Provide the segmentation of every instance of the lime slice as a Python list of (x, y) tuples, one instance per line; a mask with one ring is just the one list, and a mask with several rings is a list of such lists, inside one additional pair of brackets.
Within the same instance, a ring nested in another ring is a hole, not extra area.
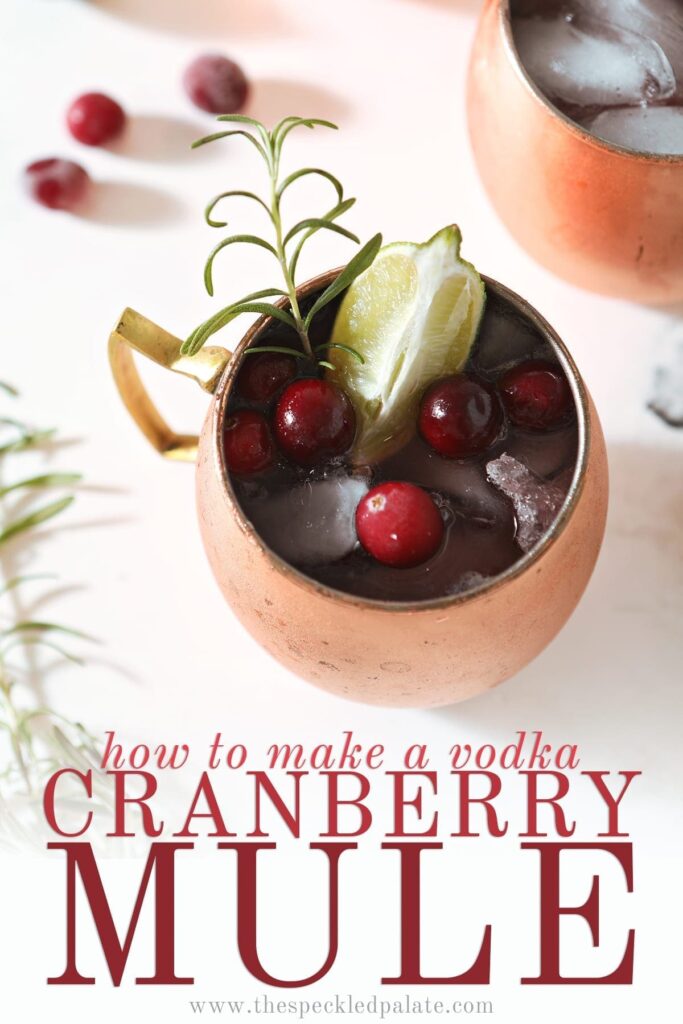
[(332, 349), (331, 356), (336, 368), (327, 375), (348, 393), (359, 419), (353, 458), (358, 462), (376, 461), (401, 447), (414, 432), (419, 401), (427, 386), (437, 378), (460, 371), (465, 365), (478, 330), (485, 302), (485, 286), (474, 267), (460, 258), (461, 233), (456, 226), (448, 226), (424, 244), (395, 243), (382, 248), (371, 266), (351, 284), (342, 302), (333, 329), (332, 344), (353, 347), (365, 360), (363, 364), (341, 349)]

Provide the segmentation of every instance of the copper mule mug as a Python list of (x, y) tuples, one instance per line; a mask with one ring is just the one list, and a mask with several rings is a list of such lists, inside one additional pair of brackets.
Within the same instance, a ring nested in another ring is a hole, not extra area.
[[(196, 482), (199, 523), (207, 555), (224, 598), (253, 637), (282, 664), (306, 680), (338, 696), (376, 705), (430, 707), (464, 700), (494, 686), (518, 671), (543, 650), (570, 616), (588, 583), (603, 540), (607, 503), (607, 466), (604, 440), (596, 411), (568, 351), (547, 322), (525, 301), (496, 282), (484, 278), (487, 289), (501, 297), (542, 333), (552, 346), (570, 382), (577, 408), (579, 440), (577, 467), (567, 500), (552, 528), (536, 548), (501, 575), (477, 589), (455, 596), (415, 603), (370, 600), (334, 590), (307, 577), (269, 549), (238, 505), (225, 464), (222, 439), (226, 414), (243, 353), (258, 340), (271, 321), (263, 317), (250, 328), (232, 355), (223, 349), (206, 347), (191, 359), (180, 356), (181, 341), (133, 311), (126, 310), (110, 338), (110, 358), (114, 377), (124, 402), (139, 427), (160, 453), (173, 459), (197, 460)], [(141, 383), (133, 358), (134, 350), (169, 369), (192, 377), (213, 396), (200, 438), (175, 434), (161, 417)], [(298, 296), (302, 300), (325, 288), (340, 273), (337, 269), (299, 287)]]
[(598, 139), (557, 110), (528, 76), (516, 51), (511, 26), (511, 0), (485, 0), (470, 61), (467, 94), (469, 132), (480, 177), (499, 216), (521, 245), (543, 265), (574, 284), (609, 295), (649, 303), (675, 303), (683, 300), (683, 157), (632, 152)]

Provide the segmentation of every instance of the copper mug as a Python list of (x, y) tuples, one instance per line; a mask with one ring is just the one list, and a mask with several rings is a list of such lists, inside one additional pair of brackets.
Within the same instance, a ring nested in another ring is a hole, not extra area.
[[(249, 329), (233, 355), (220, 348), (206, 347), (191, 359), (180, 355), (181, 341), (130, 309), (125, 311), (109, 340), (110, 360), (117, 387), (131, 415), (157, 450), (171, 459), (197, 460), (196, 486), (199, 522), (206, 552), (224, 598), (253, 637), (286, 667), (312, 683), (339, 696), (376, 705), (432, 707), (464, 700), (492, 687), (516, 673), (544, 649), (568, 619), (586, 587), (598, 555), (605, 528), (608, 484), (605, 443), (596, 411), (570, 355), (554, 331), (528, 303), (498, 283), (485, 278), (487, 289), (500, 295), (540, 330), (552, 345), (570, 381), (578, 412), (579, 448), (577, 466), (566, 504), (540, 545), (484, 587), (460, 595), (416, 603), (376, 601), (338, 592), (307, 577), (269, 549), (240, 509), (227, 472), (221, 443), (226, 413), (242, 355), (272, 321), (263, 317)], [(133, 350), (165, 367), (193, 378), (213, 396), (200, 438), (176, 434), (163, 420), (143, 386), (134, 363)], [(298, 288), (300, 300), (323, 289), (339, 274), (336, 269)]]
[(469, 131), (479, 173), (491, 200), (505, 225), (525, 249), (543, 265), (574, 284), (609, 295), (649, 303), (675, 303), (683, 300), (683, 157), (632, 152), (596, 138), (556, 109), (531, 80), (520, 62), (511, 31), (511, 0), (485, 0), (470, 61), (467, 94)]

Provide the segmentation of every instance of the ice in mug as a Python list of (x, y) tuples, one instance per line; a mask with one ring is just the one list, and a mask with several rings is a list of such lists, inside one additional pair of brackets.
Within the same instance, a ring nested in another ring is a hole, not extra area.
[(515, 0), (511, 4), (513, 35), (520, 59), (531, 78), (556, 107), (597, 137), (634, 151), (662, 155), (683, 155), (683, 2), (677, 0)]

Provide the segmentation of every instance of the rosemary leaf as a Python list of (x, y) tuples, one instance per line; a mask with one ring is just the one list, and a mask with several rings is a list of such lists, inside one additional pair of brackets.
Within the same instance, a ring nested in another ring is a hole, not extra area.
[(213, 220), (211, 216), (215, 207), (221, 200), (231, 197), (238, 197), (249, 198), (261, 205), (266, 211), (272, 221), (272, 215), (268, 206), (259, 196), (252, 192), (241, 190), (230, 190), (221, 193), (212, 199), (206, 208), (205, 213), (205, 218), (206, 222), (210, 227), (221, 228), (227, 226), (227, 222)]
[(24, 433), (19, 438), (0, 447), (0, 456), (11, 453), (19, 452), (29, 448), (35, 447), (54, 436), (56, 430), (52, 429), (37, 431), (29, 431), (27, 428)]
[(365, 364), (365, 359), (358, 351), (351, 347), (341, 343), (331, 342), (326, 342), (321, 345), (316, 347), (315, 352), (332, 349), (340, 349), (353, 357), (361, 364)]
[(246, 350), (243, 356), (256, 355), (262, 353), (276, 353), (290, 355), (296, 358), (308, 358), (306, 354), (299, 350), (285, 346), (257, 346)]
[(57, 577), (52, 574), (25, 574), (25, 575), (14, 577), (7, 581), (0, 589), (0, 596), (28, 582), (39, 580), (55, 580)]
[(357, 243), (361, 240), (353, 233), (330, 220), (325, 218), (307, 218), (296, 224), (286, 235), (284, 241), (285, 246), (298, 234), (306, 229), (327, 230), (333, 231)]
[(94, 639), (81, 631), (55, 623), (43, 621), (22, 621), (4, 630), (0, 631), (0, 639), (3, 640), (9, 637), (20, 635), (31, 634), (58, 633), (85, 640), (92, 642)]
[(275, 129), (272, 133), (273, 147), (276, 162), (278, 163), (283, 144), (288, 134), (294, 129), (298, 127), (305, 127), (312, 129), (317, 126), (326, 127), (337, 131), (339, 126), (327, 120), (311, 118), (290, 117), (283, 120)]
[[(232, 304), (220, 311), (197, 327), (187, 338), (181, 346), (181, 354), (191, 356), (199, 350), (208, 338), (234, 319), (233, 311), (236, 304)], [(248, 302), (268, 297), (281, 296), (286, 296), (287, 293), (280, 289), (274, 288), (269, 288), (248, 294), (241, 302)]]
[(247, 234), (230, 236), (222, 241), (212, 250), (205, 266), (204, 279), (205, 286), (209, 295), (214, 296), (212, 275), (213, 265), (215, 258), (219, 252), (229, 245), (242, 243), (255, 245), (265, 249), (273, 255), (277, 257), (278, 255), (275, 249), (269, 242), (254, 235)]
[[(318, 224), (309, 228), (302, 236), (295, 247), (289, 263), (289, 273), (293, 280), (295, 277), (299, 258), (302, 250), (306, 242), (322, 228)], [(356, 203), (355, 197), (343, 201), (329, 211), (320, 220), (326, 222), (335, 220), (342, 215)], [(354, 235), (354, 239), (357, 243), (359, 240)]]
[(261, 122), (256, 119), (246, 115), (234, 114), (223, 114), (216, 118), (218, 122), (239, 123), (247, 124), (255, 128), (261, 138), (267, 159), (270, 157), (271, 143), (270, 136), (266, 128)]
[(214, 141), (234, 136), (242, 136), (250, 141), (256, 148), (267, 163), (269, 163), (269, 157), (264, 147), (250, 132), (243, 130), (232, 130), (230, 131), (218, 132), (204, 137), (192, 143), (191, 148), (195, 149)]
[(371, 265), (380, 249), (382, 244), (382, 234), (377, 234), (356, 254), (338, 276), (317, 299), (309, 311), (304, 322), (307, 329), (316, 313), (340, 294), (362, 273)]
[(11, 523), (0, 531), (0, 546), (14, 537), (35, 527), (55, 517), (72, 504), (75, 499), (72, 495), (51, 503)]
[[(11, 649), (20, 646), (29, 646), (46, 648), (52, 650), (67, 660), (80, 666), (84, 665), (84, 659), (68, 651), (60, 645), (37, 636), (33, 637), (27, 635), (26, 637), (16, 638), (4, 647), (3, 652), (3, 657), (7, 655)], [(45, 714), (44, 712), (35, 712), (28, 717)]]
[(277, 192), (278, 198), (281, 199), (286, 190), (295, 182), (305, 176), (314, 175), (318, 175), (329, 181), (335, 188), (340, 204), (343, 200), (343, 187), (337, 178), (329, 172), (323, 169), (317, 168), (303, 168), (289, 175), (280, 185)]
[(26, 489), (67, 486), (77, 483), (82, 479), (81, 474), (69, 473), (49, 473), (21, 480), (9, 485), (0, 488), (0, 499), (11, 493), (21, 489)]
[[(181, 354), (192, 356), (196, 354), (210, 337), (240, 315), (247, 312), (255, 312), (260, 314), (274, 317), (290, 327), (296, 329), (296, 324), (290, 313), (270, 304), (251, 302), (248, 297), (247, 299), (228, 307), (196, 329), (181, 346)], [(254, 293), (254, 297), (258, 297), (265, 293)], [(269, 294), (281, 294), (278, 292)]]

